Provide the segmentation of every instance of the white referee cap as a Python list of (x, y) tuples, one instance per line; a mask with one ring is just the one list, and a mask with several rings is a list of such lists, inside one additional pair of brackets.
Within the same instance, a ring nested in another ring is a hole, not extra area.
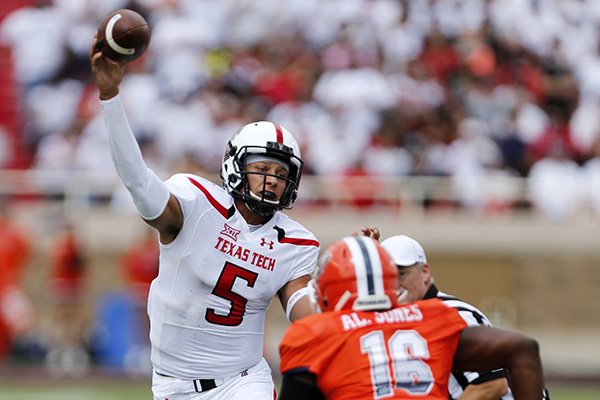
[(381, 242), (381, 246), (389, 253), (394, 263), (399, 266), (411, 266), (417, 263), (427, 264), (427, 261), (423, 247), (414, 239), (405, 235), (397, 235), (388, 238)]

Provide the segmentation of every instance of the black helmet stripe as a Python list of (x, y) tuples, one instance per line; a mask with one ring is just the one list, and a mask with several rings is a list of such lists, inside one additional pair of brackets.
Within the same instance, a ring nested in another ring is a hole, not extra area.
[(357, 290), (359, 296), (363, 296), (380, 295), (384, 293), (384, 288), (382, 276), (382, 266), (378, 251), (371, 239), (358, 236), (360, 237), (349, 237), (344, 239), (352, 254), (354, 269), (355, 267)]
[(363, 257), (364, 262), (366, 271), (367, 284), (368, 294), (370, 295), (375, 294), (373, 272), (373, 268), (371, 258), (366, 247), (364, 242), (363, 242), (362, 238), (356, 238), (356, 241), (358, 244)]

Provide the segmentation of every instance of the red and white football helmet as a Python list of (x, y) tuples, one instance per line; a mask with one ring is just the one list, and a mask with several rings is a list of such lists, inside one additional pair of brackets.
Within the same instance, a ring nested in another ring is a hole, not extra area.
[[(266, 121), (258, 121), (246, 125), (231, 138), (227, 145), (223, 159), (220, 173), (224, 188), (233, 196), (242, 200), (254, 213), (267, 216), (271, 215), (277, 210), (285, 208), (291, 208), (297, 197), (299, 184), (303, 167), (303, 163), (301, 159), (299, 146), (292, 134), (280, 125)], [(289, 167), (289, 172), (286, 181), (286, 188), (281, 198), (277, 201), (270, 200), (253, 193), (248, 189), (246, 173), (246, 162), (249, 155), (258, 155), (276, 159), (281, 161)]]
[(394, 305), (397, 294), (397, 269), (387, 252), (380, 246), (379, 242), (371, 238), (363, 236), (351, 236), (338, 241), (328, 248), (319, 261), (317, 272), (314, 283), (317, 303), (322, 311), (353, 310), (382, 310), (389, 309)]

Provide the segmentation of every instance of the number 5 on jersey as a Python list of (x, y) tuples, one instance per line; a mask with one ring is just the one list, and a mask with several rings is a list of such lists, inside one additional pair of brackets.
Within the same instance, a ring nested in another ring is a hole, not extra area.
[(237, 326), (241, 324), (246, 310), (247, 299), (237, 293), (233, 292), (232, 289), (237, 278), (239, 278), (247, 282), (247, 286), (254, 287), (258, 274), (228, 262), (227, 261), (215, 286), (212, 291), (212, 294), (229, 301), (231, 303), (231, 307), (227, 315), (221, 315), (216, 313), (215, 309), (208, 308), (205, 315), (206, 320), (211, 323), (219, 325), (232, 326)]

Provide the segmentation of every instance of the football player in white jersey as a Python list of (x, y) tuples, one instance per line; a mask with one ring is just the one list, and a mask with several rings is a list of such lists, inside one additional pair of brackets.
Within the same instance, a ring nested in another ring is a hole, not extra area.
[(310, 231), (278, 210), (292, 208), (297, 195), (303, 165), (298, 144), (287, 130), (274, 123), (263, 121), (248, 124), (232, 137), (226, 148), (221, 170), (223, 188), (199, 176), (178, 173), (163, 183), (146, 165), (129, 124), (119, 96), (119, 85), (125, 73), (123, 64), (109, 60), (97, 49), (95, 40), (89, 52), (109, 139), (109, 145), (117, 173), (130, 193), (140, 215), (146, 223), (158, 230), (160, 245), (160, 264), (158, 276), (152, 283), (148, 301), (151, 332), (153, 374), (152, 391), (156, 400), (194, 399), (273, 400), (275, 389), (270, 369), (263, 357), (263, 338), (266, 309), (276, 294), (291, 322), (313, 312), (306, 287), (317, 261), (320, 244)]

